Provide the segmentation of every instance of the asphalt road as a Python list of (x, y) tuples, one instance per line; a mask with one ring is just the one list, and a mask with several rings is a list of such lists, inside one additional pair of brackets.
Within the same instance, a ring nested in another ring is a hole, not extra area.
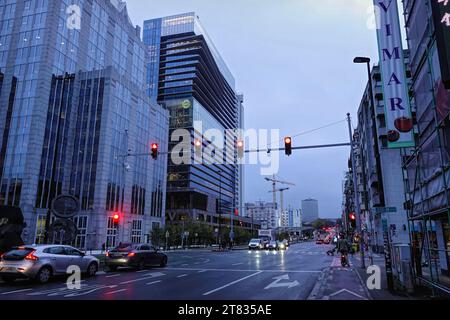
[(327, 246), (309, 242), (293, 245), (286, 251), (273, 252), (243, 250), (219, 253), (208, 251), (185, 251), (168, 253), (169, 262), (166, 268), (155, 268), (139, 271), (122, 269), (115, 272), (100, 272), (96, 277), (83, 279), (81, 283), (81, 289), (68, 290), (64, 278), (56, 279), (45, 285), (40, 285), (27, 281), (18, 281), (12, 284), (0, 283), (0, 300), (46, 299), (57, 300), (69, 299), (84, 300), (108, 299), (133, 300), (303, 300), (308, 297), (322, 271), (331, 265), (333, 258), (326, 255)]

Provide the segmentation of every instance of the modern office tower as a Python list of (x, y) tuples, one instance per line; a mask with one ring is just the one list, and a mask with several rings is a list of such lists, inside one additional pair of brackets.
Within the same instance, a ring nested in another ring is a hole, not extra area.
[[(79, 210), (75, 218), (79, 233), (73, 244), (84, 249), (95, 249), (113, 246), (119, 242), (143, 242), (148, 240), (152, 229), (164, 224), (165, 157), (161, 156), (158, 163), (149, 157), (125, 157), (129, 153), (148, 153), (151, 141), (159, 142), (162, 152), (167, 146), (168, 115), (162, 108), (150, 102), (145, 91), (145, 47), (140, 38), (140, 28), (132, 25), (124, 2), (119, 0), (103, 1), (81, 1), (41, 0), (37, 1), (10, 1), (0, 3), (0, 70), (4, 74), (0, 94), (0, 138), (1, 145), (0, 170), (0, 204), (19, 205), (23, 210), (27, 225), (23, 237), (26, 243), (42, 243), (45, 237), (46, 221), (53, 220), (55, 215), (47, 216), (53, 199), (60, 194), (75, 196), (79, 202)], [(112, 219), (114, 214), (119, 214), (118, 228)]]
[(319, 219), (319, 214), (318, 201), (314, 199), (309, 198), (309, 199), (302, 200), (302, 210), (301, 208), (303, 221), (305, 223), (309, 223)]
[[(166, 223), (177, 223), (182, 220), (190, 219), (207, 223), (217, 228), (224, 224), (240, 205), (241, 183), (239, 171), (236, 164), (236, 154), (235, 149), (236, 135), (232, 132), (242, 124), (242, 97), (237, 95), (235, 89), (235, 80), (194, 12), (144, 21), (144, 42), (148, 47), (149, 56), (148, 61), (147, 85), (148, 95), (167, 109), (170, 113), (169, 148)], [(209, 138), (206, 132), (212, 129), (218, 131), (224, 138), (224, 145)], [(187, 142), (187, 158), (180, 162), (178, 148), (181, 139)], [(224, 158), (227, 163), (221, 164), (215, 160)], [(197, 151), (200, 151), (200, 161), (198, 161)], [(194, 147), (194, 140), (200, 145)], [(221, 217), (223, 222), (218, 224)]]

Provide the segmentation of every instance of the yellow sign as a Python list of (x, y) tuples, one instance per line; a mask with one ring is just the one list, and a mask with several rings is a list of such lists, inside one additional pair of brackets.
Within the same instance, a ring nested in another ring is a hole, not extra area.
[(191, 102), (188, 100), (184, 100), (181, 105), (184, 109), (189, 109), (191, 106)]

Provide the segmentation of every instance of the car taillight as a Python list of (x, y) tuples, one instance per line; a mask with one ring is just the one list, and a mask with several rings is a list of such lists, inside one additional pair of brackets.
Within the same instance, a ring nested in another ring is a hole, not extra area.
[(4, 253), (0, 255), (0, 260), (4, 258), (2, 257), (4, 257), (6, 253)]
[(110, 255), (111, 254), (107, 251), (105, 254), (106, 257), (109, 257)]
[(36, 251), (34, 251), (30, 253), (25, 257), (25, 261), (26, 260), (36, 261), (40, 259), (36, 256), (32, 254)]
[(129, 254), (128, 252), (128, 257), (134, 257), (135, 256), (135, 252), (130, 252)]

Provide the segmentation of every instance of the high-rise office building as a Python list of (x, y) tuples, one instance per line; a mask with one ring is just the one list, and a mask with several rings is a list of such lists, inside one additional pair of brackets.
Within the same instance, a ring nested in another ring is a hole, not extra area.
[[(166, 222), (175, 223), (180, 220), (191, 219), (218, 226), (219, 217), (229, 217), (241, 206), (242, 198), (241, 181), (242, 175), (236, 163), (236, 134), (232, 132), (243, 123), (243, 97), (236, 94), (234, 78), (194, 12), (144, 21), (144, 41), (148, 48), (149, 55), (147, 79), (149, 96), (170, 111), (169, 149), (171, 153), (168, 162), (167, 207)], [(212, 148), (215, 155), (226, 160), (224, 165), (203, 157), (203, 162), (195, 161), (194, 141), (198, 142), (201, 149)], [(172, 152), (182, 138), (187, 139), (189, 156), (186, 162), (178, 163), (172, 158), (178, 156), (178, 152)], [(210, 129), (215, 129), (223, 134), (225, 147), (209, 139), (204, 132)], [(196, 124), (202, 124), (202, 131)]]
[(319, 219), (319, 214), (318, 201), (314, 199), (309, 198), (309, 199), (302, 200), (302, 210), (301, 208), (303, 221), (305, 223), (309, 223)]
[[(149, 157), (124, 157), (129, 153), (148, 153), (151, 141), (159, 141), (161, 150), (167, 147), (168, 113), (155, 104), (151, 104), (145, 91), (145, 47), (140, 38), (140, 28), (132, 25), (124, 2), (119, 0), (99, 1), (40, 0), (0, 2), (0, 66), (2, 83), (0, 93), (0, 203), (22, 207), (27, 225), (23, 236), (25, 243), (40, 243), (44, 242), (47, 217), (52, 201), (57, 195), (65, 194), (75, 196), (79, 201), (79, 211), (74, 220), (78, 228), (78, 236), (73, 244), (83, 249), (100, 248), (102, 244), (113, 246), (120, 241), (135, 242), (147, 241), (152, 229), (164, 225), (165, 157), (156, 162)], [(120, 213), (119, 228), (114, 225), (112, 215)]]

